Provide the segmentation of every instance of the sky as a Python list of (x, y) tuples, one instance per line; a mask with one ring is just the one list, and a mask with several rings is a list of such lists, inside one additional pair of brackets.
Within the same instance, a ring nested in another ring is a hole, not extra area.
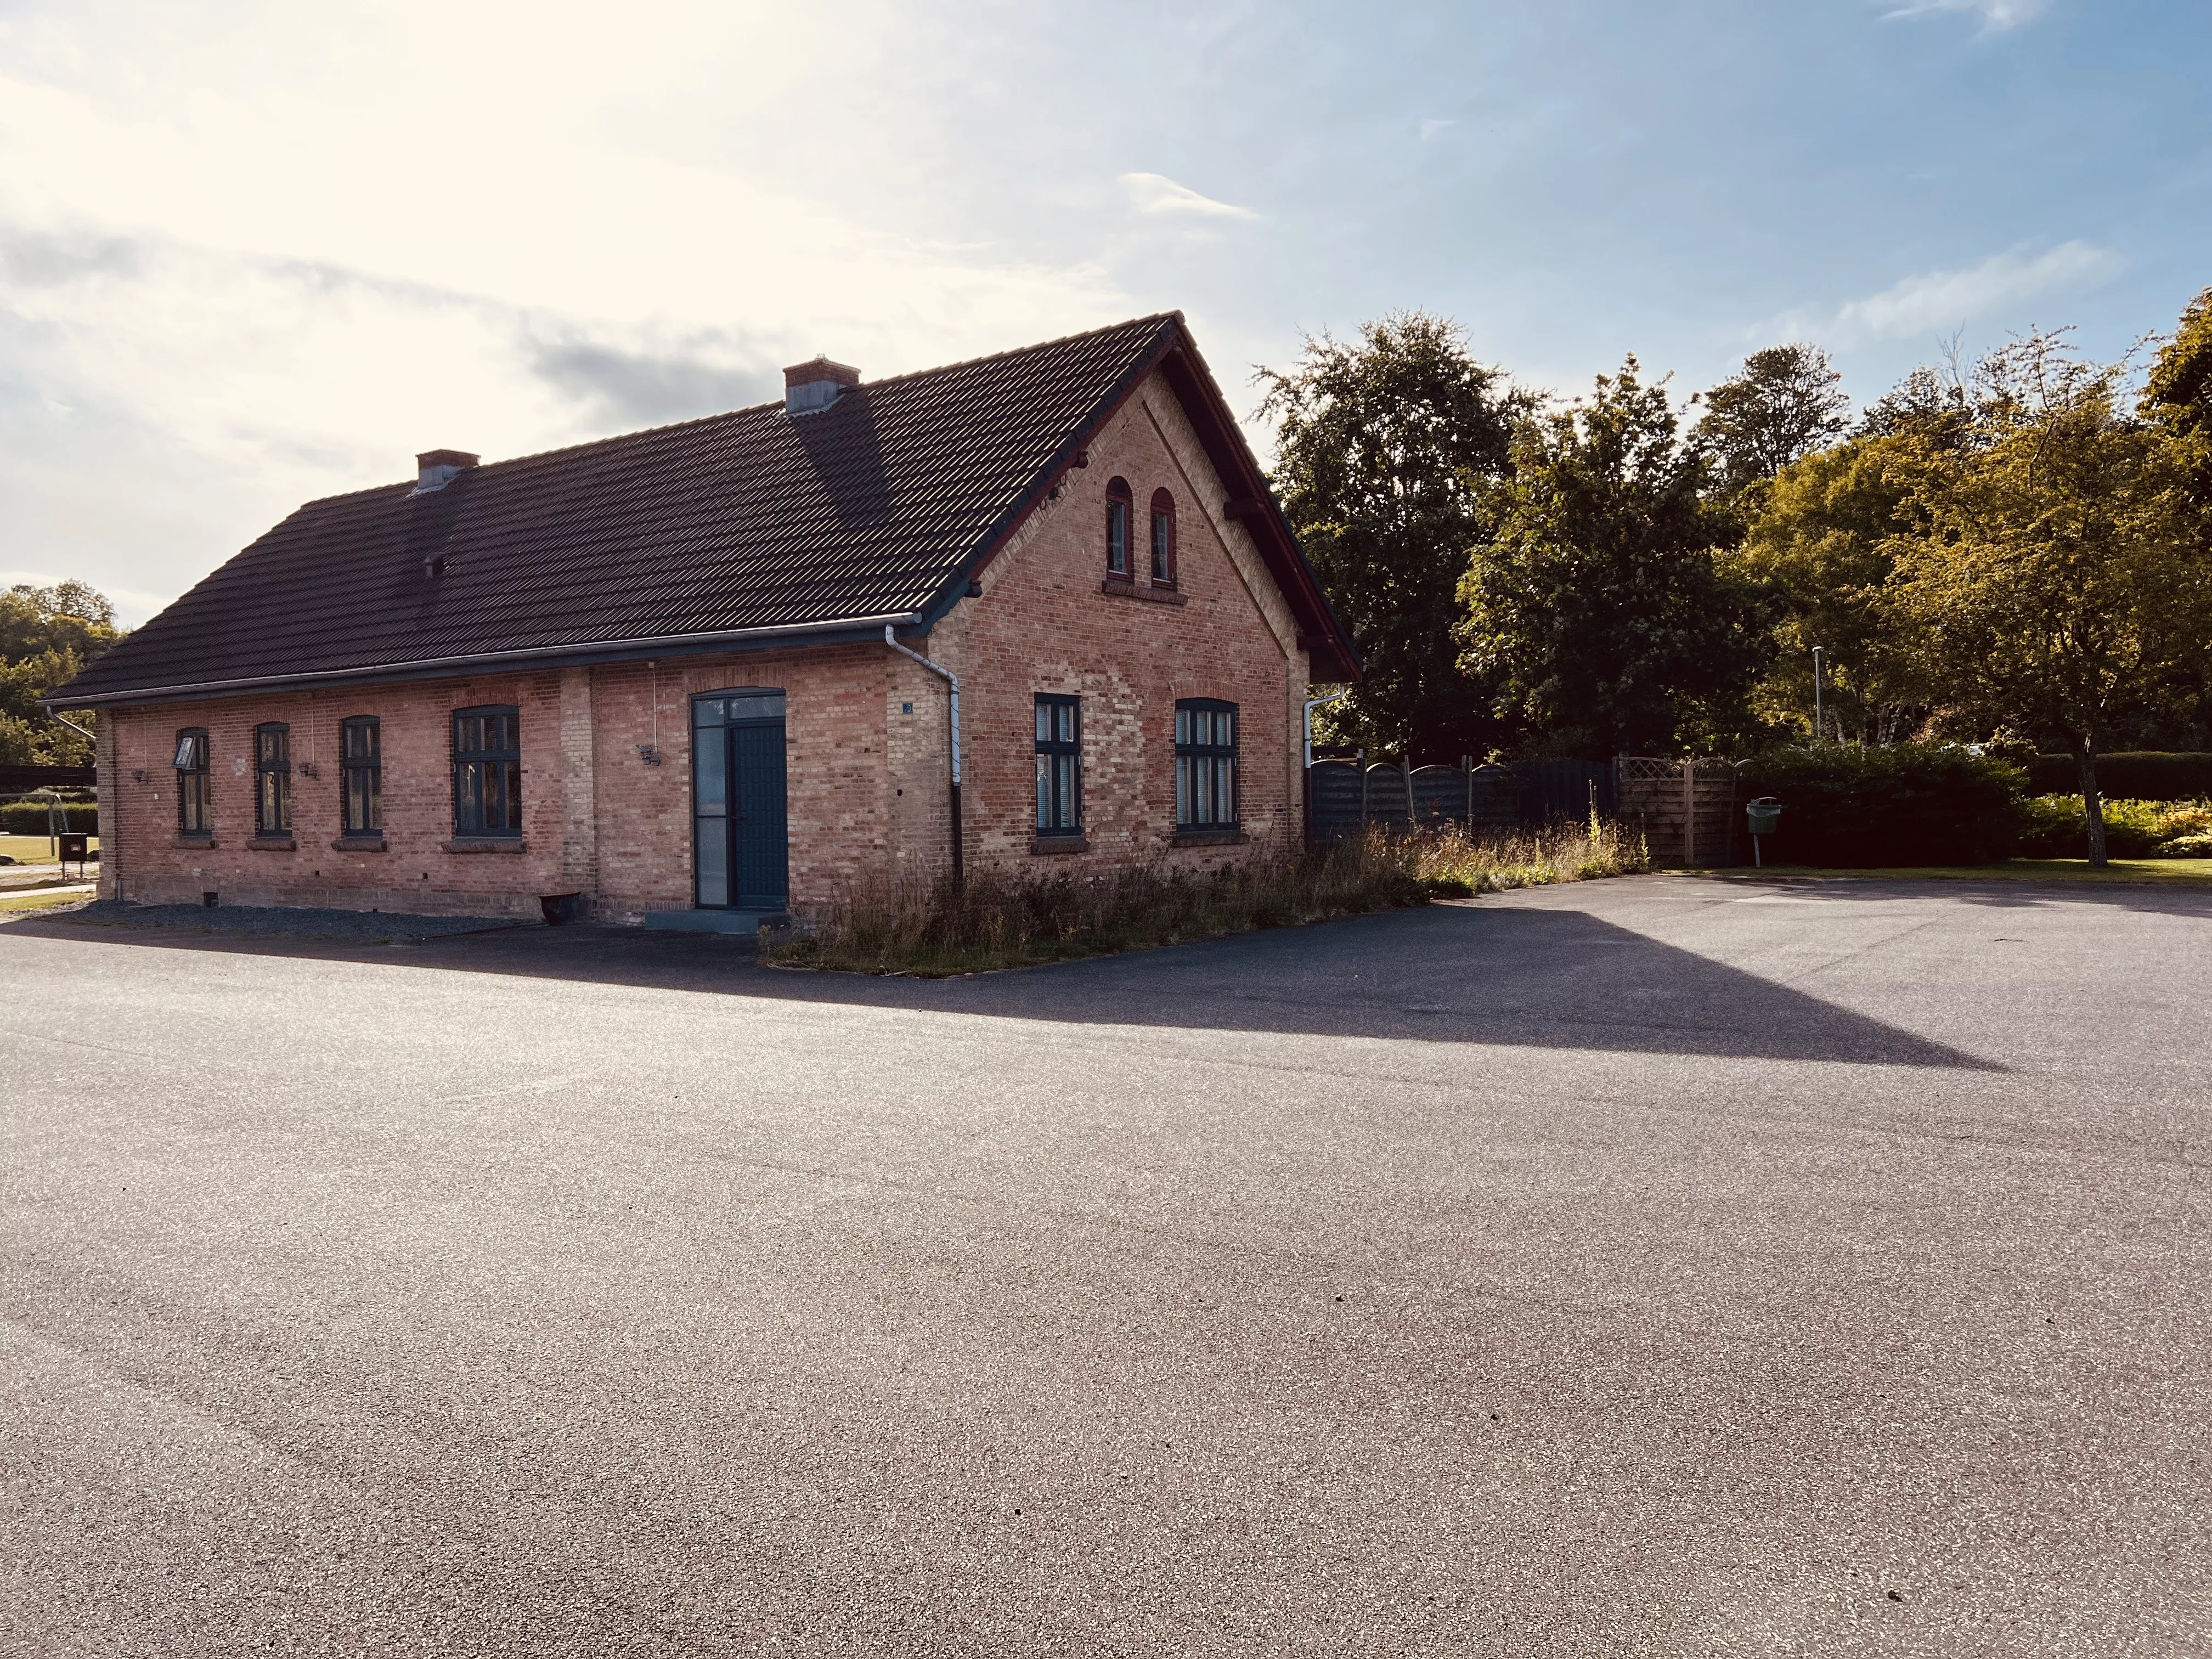
[(1291, 364), (1305, 337), (1414, 307), (1456, 319), (1474, 352), (1528, 385), (1572, 394), (1633, 352), (1686, 399), (1763, 344), (1803, 338), (1831, 350), (1855, 399), (1869, 402), (1955, 335), (1969, 355), (2030, 327), (2075, 325), (2087, 350), (2118, 356), (2212, 280), (2212, 8), (2201, 0), (1478, 0), (1460, 5), (856, 3), (411, 0), (0, 0), (0, 582), (85, 579), (141, 622), (307, 499), (411, 477), (416, 451), (451, 446), (495, 459), (780, 397), (781, 366), (823, 351), (873, 379), (1179, 307), (1264, 456), (1253, 368)]

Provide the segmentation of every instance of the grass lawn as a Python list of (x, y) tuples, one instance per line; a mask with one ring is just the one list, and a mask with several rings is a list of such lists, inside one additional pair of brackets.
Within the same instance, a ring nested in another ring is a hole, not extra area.
[(2086, 859), (2016, 859), (1993, 865), (1973, 866), (1925, 866), (1865, 869), (1822, 868), (1774, 865), (1759, 868), (1742, 866), (1687, 872), (1773, 878), (1835, 877), (1946, 879), (2051, 880), (2090, 884), (2143, 884), (2212, 886), (2212, 859), (2112, 859), (2105, 871), (2092, 870)]
[(34, 890), (25, 892), (0, 895), (0, 916), (62, 905), (83, 902), (94, 896), (88, 890)]
[[(53, 861), (52, 843), (48, 837), (42, 836), (0, 836), (0, 854), (11, 858), (18, 863), (46, 863)], [(91, 848), (96, 851), (100, 844), (96, 836), (89, 842)]]

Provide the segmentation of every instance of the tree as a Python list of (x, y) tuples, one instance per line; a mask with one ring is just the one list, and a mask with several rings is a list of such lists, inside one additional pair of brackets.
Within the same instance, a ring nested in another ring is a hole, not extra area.
[(1745, 541), (1731, 563), (1735, 573), (1766, 589), (1780, 608), (1775, 664), (1754, 693), (1754, 707), (1765, 720), (1810, 728), (1814, 703), (1812, 649), (1823, 647), (1827, 686), (1824, 704), (1835, 732), (1855, 731), (1861, 743), (1887, 744), (1909, 735), (1928, 713), (1923, 678), (1888, 615), (1886, 588), (1893, 566), (1890, 539), (1905, 529), (1916, 447), (1893, 437), (1860, 436), (1805, 456), (1785, 466), (1756, 501)]
[(2061, 737), (2077, 761), (2092, 865), (2107, 861), (2095, 761), (2100, 742), (2118, 718), (2198, 652), (2212, 623), (2212, 565), (2190, 496), (2186, 455), (2171, 432), (2122, 410), (2125, 365), (2084, 362), (2058, 335), (2036, 334), (1993, 353), (1977, 367), (1970, 441), (1946, 447), (1923, 434), (1912, 493), (1921, 526), (1892, 539), (1891, 604), (1933, 683), (1960, 718)]
[[(39, 706), (39, 699), (53, 688), (65, 683), (121, 637), (110, 602), (88, 585), (71, 580), (47, 588), (20, 584), (0, 595), (0, 762), (16, 764), (89, 765), (94, 761), (92, 740), (51, 719)], [(90, 711), (75, 711), (70, 715), (80, 725), (93, 725)]]
[(1704, 403), (1705, 411), (1695, 434), (1716, 459), (1719, 484), (1730, 495), (1778, 475), (1784, 467), (1844, 433), (1850, 402), (1840, 389), (1841, 377), (1826, 352), (1808, 343), (1786, 343), (1753, 352), (1734, 375), (1692, 401)]
[(1600, 376), (1590, 399), (1522, 421), (1512, 443), (1513, 473), (1486, 493), (1492, 533), (1471, 560), (1459, 590), (1466, 611), (1458, 631), (1468, 669), (1494, 684), (1498, 703), (1544, 750), (1597, 757), (1637, 750), (1668, 751), (1739, 732), (1747, 722), (1746, 696), (1767, 653), (1760, 598), (1717, 563), (1736, 529), (1732, 512), (1711, 501), (1712, 462), (1699, 444), (1683, 442), (1663, 385), (1645, 386), (1632, 356), (1616, 377)]
[[(2138, 410), (2171, 439), (2185, 476), (2199, 543), (2212, 545), (2212, 287), (2206, 288), (2185, 308), (2174, 335), (2164, 343), (2146, 380)], [(2212, 747), (2212, 632), (2208, 632), (2192, 661), (2177, 675), (2176, 700), (2194, 748)]]
[(1413, 310), (1364, 325), (1358, 344), (1309, 337), (1298, 365), (1285, 374), (1262, 368), (1257, 378), (1267, 388), (1261, 412), (1279, 421), (1274, 483), (1288, 519), (1362, 655), (1365, 677), (1334, 713), (1334, 731), (1370, 748), (1421, 757), (1483, 753), (1497, 731), (1480, 690), (1459, 672), (1451, 631), (1457, 617), (1456, 585), (1476, 534), (1480, 489), (1506, 468), (1513, 418), (1530, 405), (1498, 370), (1475, 361), (1454, 323)]

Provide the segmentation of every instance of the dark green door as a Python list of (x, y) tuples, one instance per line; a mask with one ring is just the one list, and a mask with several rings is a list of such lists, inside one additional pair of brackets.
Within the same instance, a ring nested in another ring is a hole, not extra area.
[(696, 902), (702, 907), (781, 910), (788, 900), (787, 785), (782, 692), (751, 690), (714, 694), (693, 699)]

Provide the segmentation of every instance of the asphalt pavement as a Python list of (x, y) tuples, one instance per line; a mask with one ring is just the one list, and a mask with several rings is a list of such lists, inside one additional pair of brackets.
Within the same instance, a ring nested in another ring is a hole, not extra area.
[(2164, 1655), (2212, 1649), (2212, 894), (2139, 888), (1648, 878), (1572, 885), (1039, 970), (927, 983), (778, 971), (714, 937), (535, 927), (390, 944), (104, 927), (37, 917), (0, 924), (6, 1127), (0, 1428), (0, 1652), (61, 1656), (378, 1655)]

